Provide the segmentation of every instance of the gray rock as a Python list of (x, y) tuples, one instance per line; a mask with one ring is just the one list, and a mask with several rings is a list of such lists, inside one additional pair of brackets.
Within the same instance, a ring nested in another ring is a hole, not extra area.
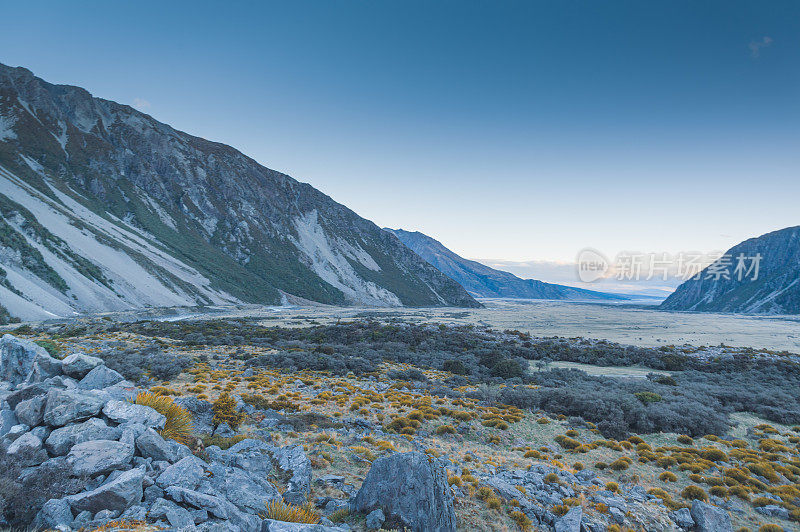
[(366, 517), (366, 523), (367, 529), (376, 530), (381, 528), (386, 519), (384, 514), (381, 509), (376, 509), (368, 514)]
[(354, 501), (355, 510), (366, 514), (380, 508), (388, 519), (397, 521), (415, 532), (419, 531), (436, 530), (444, 532), (456, 530), (455, 513), (445, 470), (441, 463), (430, 460), (428, 456), (420, 452), (408, 452), (384, 456), (374, 461)]
[(695, 523), (688, 508), (682, 508), (669, 514), (671, 519), (674, 521), (677, 526), (685, 530), (688, 530), (695, 526)]
[(154, 520), (167, 518), (166, 517), (167, 512), (168, 510), (179, 507), (176, 503), (163, 498), (159, 498), (153, 502), (148, 513), (149, 517)]
[(90, 491), (66, 497), (74, 511), (80, 512), (85, 511), (96, 513), (105, 509), (114, 510), (122, 512), (132, 505), (141, 501), (143, 493), (143, 481), (145, 474), (142, 469), (133, 469), (122, 473), (113, 480), (102, 485)]
[(61, 365), (63, 373), (75, 379), (82, 379), (94, 368), (103, 364), (103, 360), (81, 353), (75, 353), (66, 357), (61, 361)]
[(22, 465), (29, 466), (40, 464), (48, 459), (47, 454), (43, 449), (41, 440), (30, 432), (26, 432), (10, 444), (5, 452), (9, 455), (17, 456)]
[(163, 428), (166, 420), (164, 416), (148, 406), (132, 404), (131, 402), (116, 400), (110, 400), (103, 408), (103, 414), (111, 420), (120, 424), (140, 424), (152, 428), (159, 429)]
[(89, 511), (82, 511), (78, 513), (73, 522), (73, 528), (80, 529), (85, 527), (92, 519), (93, 514)]
[(121, 514), (121, 519), (126, 520), (131, 520), (146, 521), (148, 514), (147, 508), (142, 505), (135, 505), (130, 507)]
[(94, 516), (93, 520), (96, 524), (100, 525), (117, 517), (121, 513), (119, 512), (106, 509), (99, 512)]
[(13, 426), (12, 426), (6, 434), (4, 439), (8, 442), (12, 442), (30, 431), (30, 426), (23, 424), (18, 424)]
[(70, 526), (73, 524), (73, 517), (69, 503), (63, 499), (49, 499), (42, 507), (35, 517), (33, 524), (33, 528), (54, 528), (59, 525)]
[(133, 446), (121, 442), (109, 440), (93, 440), (76, 444), (71, 449), (67, 458), (72, 467), (74, 476), (86, 476), (91, 477), (117, 470), (124, 470), (128, 468), (134, 454)]
[(310, 491), (312, 474), (310, 461), (301, 446), (296, 445), (280, 448), (273, 452), (273, 457), (278, 467), (284, 471), (292, 473), (288, 486), (287, 492), (291, 494), (295, 494), (304, 499), (306, 498)]
[(192, 455), (184, 458), (166, 468), (157, 478), (156, 484), (162, 488), (166, 488), (170, 486), (177, 486), (193, 490), (197, 487), (201, 479), (203, 479), (207, 469), (204, 461)]
[(187, 396), (181, 397), (175, 399), (175, 403), (185, 408), (191, 412), (194, 418), (193, 423), (195, 432), (200, 433), (213, 433), (213, 418), (212, 403), (206, 400), (198, 399), (193, 396)]
[(10, 334), (4, 334), (0, 340), (0, 380), (8, 382), (14, 387), (24, 383), (40, 382), (50, 377), (60, 374), (60, 362), (52, 357), (40, 346), (30, 341), (14, 337)]
[(85, 390), (100, 390), (114, 385), (124, 380), (123, 376), (117, 372), (103, 365), (99, 365), (87, 373), (85, 377), (78, 382), (78, 387)]
[(19, 387), (8, 395), (6, 396), (5, 400), (13, 410), (19, 402), (25, 400), (42, 395), (46, 395), (49, 390), (55, 388), (63, 389), (65, 387), (56, 385), (55, 380), (57, 379), (52, 379), (48, 382), (41, 382)]
[(175, 507), (166, 511), (166, 517), (171, 526), (180, 531), (190, 531), (196, 529), (193, 517), (187, 509), (180, 507)]
[(622, 525), (625, 521), (625, 513), (616, 507), (609, 507), (609, 512), (616, 523)]
[(320, 525), (285, 522), (269, 519), (265, 519), (259, 532), (342, 532), (342, 528), (331, 527)]
[(732, 532), (732, 525), (730, 515), (724, 510), (701, 501), (695, 500), (692, 505), (690, 513), (695, 523), (697, 532)]
[(166, 461), (170, 463), (176, 462), (181, 458), (173, 447), (158, 434), (155, 430), (149, 428), (136, 439), (136, 448), (144, 458), (151, 458), (155, 461)]
[(789, 512), (787, 509), (777, 505), (766, 505), (764, 506), (759, 506), (755, 508), (756, 512), (766, 516), (779, 518), (784, 519), (789, 519)]
[(213, 435), (223, 437), (232, 437), (236, 435), (236, 432), (226, 423), (222, 423), (214, 430)]
[(53, 389), (48, 391), (43, 418), (44, 422), (53, 427), (60, 427), (72, 422), (85, 420), (98, 414), (103, 406), (103, 401), (95, 395), (84, 392), (77, 391)]
[(66, 455), (73, 445), (93, 440), (118, 440), (121, 434), (121, 429), (114, 427), (109, 427), (101, 418), (91, 418), (82, 423), (72, 424), (53, 430), (45, 441), (45, 447), (51, 456), (61, 456)]
[(40, 395), (26, 400), (20, 401), (14, 410), (14, 412), (19, 422), (34, 427), (42, 423), (45, 403), (45, 396)]
[(13, 426), (20, 424), (16, 417), (13, 411), (9, 409), (0, 409), (0, 437), (4, 436), (10, 431)]
[(580, 532), (581, 528), (581, 523), (583, 515), (581, 506), (571, 508), (563, 517), (556, 520), (554, 526), (556, 532)]
[(236, 468), (231, 468), (224, 476), (224, 491), (225, 497), (241, 510), (248, 513), (255, 514), (264, 511), (264, 505), (270, 501), (283, 498), (281, 493), (270, 483), (264, 479), (249, 475), (246, 471)]
[(176, 486), (171, 486), (166, 489), (166, 494), (174, 501), (179, 503), (191, 505), (196, 508), (205, 510), (214, 516), (223, 519), (228, 519), (229, 515), (227, 506), (221, 498)]

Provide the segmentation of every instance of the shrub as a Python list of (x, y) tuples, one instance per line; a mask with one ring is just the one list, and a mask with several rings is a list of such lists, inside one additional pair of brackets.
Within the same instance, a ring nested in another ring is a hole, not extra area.
[(49, 339), (42, 340), (36, 340), (33, 342), (45, 349), (50, 356), (56, 358), (61, 358), (61, 353), (62, 349), (60, 345), (54, 341)]
[(688, 500), (699, 500), (707, 502), (708, 501), (708, 497), (705, 491), (701, 487), (694, 485), (690, 485), (681, 490), (681, 497)]
[(548, 483), (556, 483), (560, 480), (559, 479), (558, 475), (555, 473), (550, 473), (545, 476), (544, 481)]
[(613, 482), (607, 482), (605, 486), (606, 490), (616, 493), (620, 492), (619, 491), (619, 487), (618, 483), (611, 481)]
[(481, 500), (486, 500), (493, 496), (494, 496), (494, 491), (490, 488), (486, 486), (481, 486), (476, 493), (476, 497)]
[(763, 525), (759, 528), (759, 532), (782, 532), (785, 530), (782, 526), (774, 524), (766, 524), (764, 525)]
[(191, 413), (186, 409), (174, 402), (172, 398), (166, 395), (158, 395), (147, 392), (140, 392), (135, 399), (135, 404), (150, 407), (166, 417), (165, 427), (158, 432), (163, 438), (174, 440), (181, 444), (188, 445), (191, 441), (193, 429), (193, 418)]
[(218, 435), (202, 435), (201, 438), (204, 447), (216, 446), (223, 450), (227, 450), (232, 446), (247, 438), (247, 436), (241, 434), (230, 437), (225, 437)]
[(712, 448), (705, 448), (701, 451), (701, 455), (704, 459), (715, 462), (722, 461), (727, 461), (728, 457), (726, 453), (720, 449)]
[(724, 486), (712, 486), (709, 490), (709, 494), (719, 497), (727, 497), (729, 492), (728, 491)]
[(445, 371), (458, 375), (468, 375), (469, 371), (465, 365), (460, 360), (456, 359), (452, 359), (444, 362), (442, 368)]
[(264, 518), (273, 519), (278, 521), (315, 524), (319, 523), (320, 517), (310, 504), (299, 506), (287, 503), (279, 499), (277, 499), (269, 502), (266, 506), (266, 511), (263, 516)]
[(499, 509), (501, 506), (502, 502), (500, 498), (496, 497), (491, 497), (486, 500), (486, 502), (488, 507), (492, 509)]
[(552, 507), (551, 510), (554, 514), (560, 517), (565, 515), (569, 510), (569, 506), (563, 504), (559, 504)]
[(572, 450), (576, 449), (581, 446), (580, 442), (572, 438), (563, 435), (555, 436), (555, 440), (562, 448)]
[(621, 458), (609, 464), (609, 467), (613, 470), (617, 471), (621, 471), (626, 469), (630, 466), (630, 462)]
[(608, 466), (608, 464), (604, 462), (598, 462), (593, 466), (597, 469), (601, 470), (605, 470)]
[(638, 392), (633, 394), (642, 404), (647, 405), (652, 403), (656, 403), (662, 401), (662, 396), (656, 393), (652, 392)]
[(522, 512), (518, 510), (513, 510), (509, 515), (514, 522), (520, 527), (520, 529), (526, 532), (531, 529), (532, 523), (530, 519)]
[(673, 473), (668, 471), (664, 471), (666, 472), (661, 473), (658, 478), (662, 481), (667, 482), (676, 482), (677, 480), (677, 476)]
[(693, 440), (690, 436), (686, 435), (680, 435), (676, 438), (678, 442), (686, 445), (691, 445), (693, 444)]
[(438, 434), (452, 434), (456, 433), (456, 432), (455, 428), (451, 425), (447, 424), (439, 426), (435, 429), (435, 433)]
[(212, 406), (213, 416), (212, 420), (215, 426), (225, 422), (231, 427), (235, 429), (239, 426), (244, 419), (244, 415), (236, 410), (236, 402), (228, 392), (223, 392)]

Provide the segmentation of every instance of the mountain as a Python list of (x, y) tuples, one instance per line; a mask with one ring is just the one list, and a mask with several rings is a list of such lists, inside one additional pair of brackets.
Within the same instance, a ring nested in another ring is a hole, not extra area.
[(128, 106), (94, 97), (81, 87), (48, 84), (25, 69), (0, 66), (0, 302), (14, 315), (31, 318), (143, 307), (235, 303), (279, 304), (289, 299), (341, 305), (418, 306), (479, 306), (462, 288), (405, 247), (398, 239), (309, 185), (265, 167), (231, 147), (180, 132)]
[(388, 229), (384, 229), (393, 234), (410, 249), (434, 266), (440, 271), (457, 282), (475, 297), (495, 298), (542, 299), (569, 300), (626, 300), (626, 297), (528, 279), (522, 279), (508, 272), (494, 269), (478, 262), (462, 258), (431, 237), (419, 232), (411, 232), (400, 229)]
[[(723, 257), (701, 272), (699, 279), (690, 279), (683, 283), (661, 304), (660, 308), (671, 310), (726, 312), (761, 314), (800, 314), (800, 225), (772, 232), (745, 241), (728, 250)], [(743, 256), (743, 268), (739, 273), (735, 270)]]

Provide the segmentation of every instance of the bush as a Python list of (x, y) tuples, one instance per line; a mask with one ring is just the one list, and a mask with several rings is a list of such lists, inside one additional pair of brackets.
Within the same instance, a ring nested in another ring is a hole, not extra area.
[(452, 434), (456, 433), (456, 432), (455, 428), (451, 425), (445, 424), (447, 425), (442, 425), (436, 428), (435, 431), (436, 434)]
[(158, 432), (164, 439), (171, 439), (185, 445), (190, 445), (193, 429), (193, 416), (188, 410), (175, 403), (171, 397), (164, 395), (158, 395), (148, 392), (141, 392), (136, 396), (135, 404), (146, 406), (152, 408), (166, 417), (165, 427)]
[(708, 501), (708, 497), (705, 491), (701, 487), (694, 485), (690, 485), (681, 490), (681, 497), (688, 500), (700, 500), (706, 502)]
[(283, 500), (278, 499), (269, 502), (266, 506), (266, 511), (263, 516), (264, 518), (273, 519), (278, 521), (315, 524), (319, 523), (320, 517), (318, 513), (314, 510), (310, 503), (304, 506), (298, 506), (284, 502)]
[(675, 482), (677, 481), (677, 477), (674, 473), (666, 471), (659, 475), (659, 479), (662, 481), (667, 482)]
[(469, 371), (465, 365), (460, 360), (456, 359), (452, 359), (444, 362), (442, 366), (442, 369), (456, 375), (469, 375)]
[(228, 392), (223, 392), (212, 406), (213, 416), (212, 421), (216, 427), (222, 423), (227, 423), (231, 428), (236, 429), (244, 419), (244, 415), (236, 410), (236, 402)]

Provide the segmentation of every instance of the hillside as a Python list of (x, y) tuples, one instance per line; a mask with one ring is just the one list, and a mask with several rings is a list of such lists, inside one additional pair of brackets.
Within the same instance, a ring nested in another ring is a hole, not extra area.
[(475, 297), (492, 298), (541, 299), (568, 300), (623, 300), (628, 298), (621, 296), (528, 279), (522, 279), (508, 272), (497, 270), (475, 261), (465, 259), (448, 249), (438, 241), (420, 232), (411, 232), (400, 229), (386, 229), (412, 250), (447, 276), (457, 282)]
[[(683, 283), (662, 303), (660, 309), (675, 310), (747, 313), (758, 314), (800, 314), (800, 225), (772, 232), (745, 241), (728, 250), (722, 258), (704, 270), (698, 279), (691, 279)], [(745, 269), (740, 274), (736, 272), (739, 256), (743, 256)], [(754, 278), (753, 257), (762, 257), (758, 263), (757, 278)]]
[(152, 306), (201, 305), (244, 302), (276, 305), (294, 297), (327, 304), (390, 306), (478, 306), (462, 288), (406, 248), (396, 238), (309, 185), (265, 167), (231, 147), (180, 132), (128, 106), (94, 97), (80, 87), (48, 84), (25, 69), (0, 66), (0, 300), (12, 315), (30, 319)]

